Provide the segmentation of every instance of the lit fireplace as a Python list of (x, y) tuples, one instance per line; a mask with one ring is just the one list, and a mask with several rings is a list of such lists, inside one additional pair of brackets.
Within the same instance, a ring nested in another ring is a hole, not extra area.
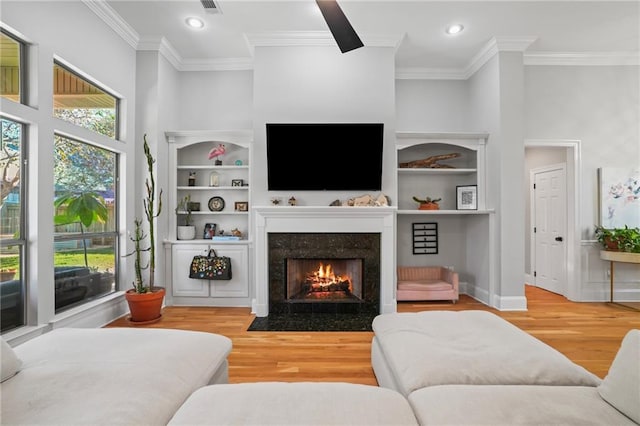
[(286, 263), (287, 271), (286, 275), (287, 291), (287, 300), (291, 302), (301, 301), (314, 302), (353, 302), (362, 300), (362, 259), (308, 259), (288, 258)]

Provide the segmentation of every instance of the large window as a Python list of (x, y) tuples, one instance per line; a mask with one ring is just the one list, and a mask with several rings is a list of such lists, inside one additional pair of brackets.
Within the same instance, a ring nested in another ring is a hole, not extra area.
[(112, 138), (117, 138), (118, 110), (118, 99), (82, 77), (59, 64), (55, 63), (53, 69), (54, 105), (53, 116)]
[(22, 102), (24, 97), (24, 80), (23, 76), (24, 70), (23, 64), (24, 56), (25, 44), (16, 38), (4, 31), (0, 31), (0, 96), (18, 102)]
[(1, 117), (2, 135), (0, 158), (0, 171), (1, 175), (0, 188), (0, 283), (1, 315), (0, 321), (2, 332), (25, 324), (25, 275), (25, 250), (26, 246), (25, 235), (25, 203), (26, 173), (23, 163), (26, 153), (25, 145), (24, 128), (23, 124)]
[(54, 163), (55, 229), (54, 242), (55, 308), (57, 312), (116, 291), (116, 275), (118, 255), (117, 232), (117, 155), (110, 151), (88, 144), (57, 135), (55, 139)]

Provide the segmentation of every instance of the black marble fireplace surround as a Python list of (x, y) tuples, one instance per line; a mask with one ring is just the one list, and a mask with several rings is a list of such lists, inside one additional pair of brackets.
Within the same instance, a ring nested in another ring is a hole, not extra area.
[[(380, 233), (268, 233), (268, 252), (269, 316), (257, 319), (248, 330), (291, 330), (322, 331), (371, 330), (371, 320), (379, 313), (380, 297)], [(286, 281), (287, 277), (286, 262), (287, 258), (332, 259), (363, 259), (362, 294), (358, 300), (349, 303), (328, 301), (288, 301), (286, 297)]]

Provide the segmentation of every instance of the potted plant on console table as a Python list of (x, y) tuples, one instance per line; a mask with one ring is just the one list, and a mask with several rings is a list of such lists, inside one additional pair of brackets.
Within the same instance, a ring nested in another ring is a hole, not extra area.
[[(155, 286), (154, 278), (155, 272), (155, 233), (154, 220), (160, 215), (162, 208), (162, 189), (158, 195), (157, 210), (155, 196), (155, 179), (153, 169), (154, 159), (150, 152), (146, 137), (144, 134), (144, 150), (149, 175), (145, 182), (146, 190), (146, 197), (143, 201), (144, 210), (148, 225), (149, 248), (142, 248), (143, 242), (147, 237), (142, 229), (142, 220), (135, 219), (135, 233), (130, 237), (134, 244), (134, 251), (126, 256), (135, 255), (135, 280), (133, 284), (133, 289), (129, 289), (124, 295), (129, 305), (130, 313), (129, 321), (135, 324), (146, 324), (159, 321), (161, 317), (161, 312), (165, 291), (163, 287)], [(145, 250), (149, 252), (149, 257), (147, 266), (142, 266), (142, 254)], [(149, 284), (145, 284), (141, 270), (149, 268)]]
[(421, 199), (415, 196), (413, 196), (413, 200), (418, 203), (419, 203), (419, 205), (418, 209), (421, 210), (439, 210), (439, 204), (438, 204), (441, 200), (441, 198), (433, 199), (429, 197), (427, 197), (423, 199)]

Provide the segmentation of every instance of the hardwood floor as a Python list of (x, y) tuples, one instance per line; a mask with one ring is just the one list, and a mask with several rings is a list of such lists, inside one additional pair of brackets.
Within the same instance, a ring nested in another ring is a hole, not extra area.
[[(246, 332), (254, 317), (248, 308), (194, 307), (165, 307), (162, 321), (145, 327), (196, 330), (222, 334), (232, 339), (233, 348), (229, 358), (230, 383), (265, 381), (338, 381), (377, 385), (370, 363), (372, 332)], [(640, 312), (621, 306), (605, 303), (573, 303), (561, 296), (527, 285), (528, 312), (501, 312), (488, 307), (463, 294), (457, 304), (442, 302), (399, 303), (398, 312), (413, 312), (427, 310), (458, 310), (479, 309), (493, 312), (565, 354), (568, 358), (602, 378), (605, 376), (624, 336), (630, 329), (640, 329)], [(107, 326), (132, 326), (123, 317)]]

